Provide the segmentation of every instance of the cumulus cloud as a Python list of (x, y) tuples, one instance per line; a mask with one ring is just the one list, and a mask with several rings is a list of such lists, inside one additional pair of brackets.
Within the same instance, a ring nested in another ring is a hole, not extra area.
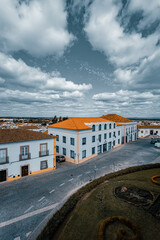
[(119, 90), (119, 91), (112, 93), (114, 92), (106, 92), (93, 95), (93, 100), (95, 100), (99, 102), (106, 102), (108, 105), (108, 103), (113, 104), (113, 109), (115, 105), (124, 106), (130, 107), (134, 105), (139, 105), (150, 104), (154, 103), (158, 100), (159, 96), (159, 95), (154, 94), (151, 92), (143, 92), (124, 90)]
[[(119, 12), (122, 7), (120, 2), (115, 4), (112, 0), (105, 0), (103, 1), (99, 0), (95, 0), (90, 6), (88, 12), (88, 17), (85, 24), (85, 31), (88, 37), (88, 39), (94, 48), (103, 52), (108, 56), (110, 60), (118, 66), (122, 66), (124, 67), (132, 64), (136, 64), (144, 58), (148, 57), (155, 51), (157, 47), (156, 45), (159, 38), (158, 32), (152, 33), (154, 34), (149, 35), (145, 38), (142, 37), (142, 33), (132, 32), (126, 32), (118, 17)], [(134, 2), (133, 0), (129, 2)]]
[(9, 0), (5, 0), (5, 5), (3, 0), (0, 0), (0, 50), (8, 52), (21, 50), (25, 50), (32, 55), (39, 56), (43, 56), (49, 54), (62, 55), (67, 46), (74, 40), (74, 36), (68, 32), (67, 27), (67, 13), (65, 9), (65, 1), (61, 0), (37, 0), (27, 1)]
[(48, 73), (44, 72), (39, 68), (32, 67), (27, 65), (25, 62), (20, 59), (19, 60), (15, 60), (12, 56), (9, 56), (3, 53), (0, 53), (0, 76), (4, 79), (5, 79), (7, 84), (10, 85), (14, 86), (14, 84), (15, 84), (20, 87), (31, 88), (44, 89), (61, 90), (74, 91), (78, 90), (79, 91), (83, 91), (88, 90), (92, 88), (92, 85), (83, 83), (84, 84), (76, 84), (71, 81), (68, 81), (64, 78), (60, 77), (60, 73), (55, 72)]

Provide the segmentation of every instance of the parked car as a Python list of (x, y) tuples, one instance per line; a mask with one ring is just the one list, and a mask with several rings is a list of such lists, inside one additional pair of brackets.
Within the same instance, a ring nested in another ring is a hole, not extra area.
[(157, 137), (152, 137), (150, 143), (153, 144), (157, 143), (159, 140), (159, 138)]
[(63, 155), (60, 155), (56, 156), (56, 162), (65, 162), (65, 157)]
[(155, 147), (160, 148), (160, 141), (156, 143), (155, 142)]

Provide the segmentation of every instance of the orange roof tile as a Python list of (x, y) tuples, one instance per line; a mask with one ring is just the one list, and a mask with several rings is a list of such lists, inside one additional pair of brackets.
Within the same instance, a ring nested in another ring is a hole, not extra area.
[(160, 125), (137, 125), (138, 130), (139, 129), (144, 128), (152, 129), (152, 128), (156, 129), (160, 128)]
[(134, 122), (132, 120), (128, 119), (116, 114), (106, 114), (108, 115), (101, 116), (101, 118), (105, 118), (105, 119), (120, 123), (121, 121), (121, 123)]
[(106, 122), (112, 122), (112, 121), (104, 119), (99, 117), (100, 118), (71, 118), (61, 122), (50, 125), (47, 127), (60, 128), (74, 130), (83, 130), (90, 129), (92, 128), (86, 125), (88, 123)]
[(47, 130), (42, 133), (44, 134), (48, 134), (48, 130)]
[(57, 138), (54, 136), (48, 135), (40, 133), (41, 132), (36, 132), (27, 130), (17, 129), (0, 129), (0, 143), (4, 143), (19, 142), (27, 141), (38, 140), (44, 139)]

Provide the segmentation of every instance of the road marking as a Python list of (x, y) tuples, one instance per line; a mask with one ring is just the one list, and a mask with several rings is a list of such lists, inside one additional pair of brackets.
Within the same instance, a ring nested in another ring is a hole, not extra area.
[(30, 232), (26, 233), (26, 237), (27, 237), (31, 234), (31, 230)]
[(87, 172), (85, 173), (88, 174), (91, 172), (89, 171)]
[(77, 177), (81, 177), (83, 175), (81, 174)]
[(38, 200), (38, 202), (42, 201), (45, 197), (43, 196), (42, 198)]
[(60, 183), (60, 187), (64, 185), (66, 183), (62, 183), (61, 185)]
[(49, 192), (50, 194), (54, 192), (56, 190), (54, 189)]
[(67, 181), (72, 181), (73, 179), (73, 178), (69, 180)]
[(20, 240), (20, 237), (17, 237), (13, 240)]
[[(27, 218), (32, 217), (36, 215), (47, 211), (53, 209), (59, 205), (59, 203), (55, 203), (55, 204), (42, 208), (26, 214), (20, 216), (7, 221), (3, 222), (0, 223), (0, 228), (3, 227), (4, 227), (17, 222), (23, 220)], [(17, 240), (19, 240), (18, 238)]]
[(26, 213), (30, 211), (33, 207), (33, 205), (27, 209), (24, 213)]

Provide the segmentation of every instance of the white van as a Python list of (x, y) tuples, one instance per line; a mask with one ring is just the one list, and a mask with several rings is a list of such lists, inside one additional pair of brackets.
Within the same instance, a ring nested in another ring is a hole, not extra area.
[(154, 146), (158, 148), (160, 148), (160, 142), (156, 142)]

